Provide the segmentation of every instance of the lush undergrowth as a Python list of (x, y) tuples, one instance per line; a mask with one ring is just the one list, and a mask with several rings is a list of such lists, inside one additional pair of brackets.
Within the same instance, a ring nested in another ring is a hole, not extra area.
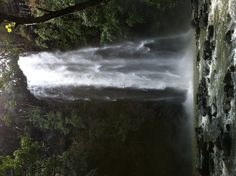
[[(71, 176), (82, 175), (86, 176), (105, 175), (111, 175), (115, 172), (110, 168), (106, 168), (106, 163), (111, 163), (118, 175), (142, 175), (141, 171), (146, 164), (139, 155), (153, 141), (144, 138), (143, 134), (145, 130), (152, 136), (156, 129), (164, 129), (166, 124), (162, 125), (156, 118), (160, 116), (164, 118), (170, 115), (178, 117), (181, 107), (171, 108), (165, 104), (159, 105), (154, 103), (148, 104), (130, 102), (116, 103), (95, 103), (75, 102), (68, 104), (38, 100), (30, 94), (27, 88), (26, 79), (17, 64), (19, 54), (30, 51), (58, 49), (63, 50), (71, 49), (83, 46), (117, 42), (124, 40), (131, 40), (138, 37), (144, 37), (170, 33), (187, 28), (184, 23), (188, 17), (183, 13), (176, 18), (176, 14), (181, 10), (185, 3), (171, 0), (116, 0), (80, 12), (53, 19), (47, 22), (28, 26), (17, 26), (10, 34), (6, 31), (4, 21), (1, 25), (0, 30), (1, 65), (0, 94), (0, 132), (1, 136), (0, 143), (0, 175), (15, 176), (41, 176), (66, 175)], [(73, 5), (79, 2), (71, 0), (60, 1), (56, 0), (31, 0), (27, 3), (32, 15), (37, 16)], [(12, 1), (0, 0), (0, 6), (11, 8)], [(120, 173), (130, 167), (138, 168), (134, 173), (131, 169), (124, 173)], [(124, 168), (119, 168), (118, 163), (124, 163)], [(179, 27), (179, 22), (183, 22), (183, 28)], [(151, 129), (147, 129), (147, 124), (151, 125)], [(171, 139), (160, 138), (165, 141)], [(170, 112), (164, 114), (161, 112)], [(134, 131), (138, 131), (137, 135)]]

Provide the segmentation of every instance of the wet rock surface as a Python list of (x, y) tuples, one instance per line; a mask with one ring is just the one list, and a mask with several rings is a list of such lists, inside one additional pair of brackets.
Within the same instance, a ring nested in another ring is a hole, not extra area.
[(193, 16), (192, 24), (195, 30), (196, 44), (196, 72), (197, 90), (195, 91), (196, 117), (195, 135), (196, 137), (196, 159), (196, 167), (197, 175), (208, 176), (214, 175), (235, 176), (236, 174), (236, 121), (235, 123), (236, 113), (235, 103), (236, 97), (236, 70), (235, 63), (236, 63), (234, 51), (236, 45), (236, 41), (233, 26), (235, 26), (235, 20), (232, 15), (232, 4), (236, 4), (235, 0), (226, 1), (222, 0), (217, 1), (211, 0), (192, 0)]

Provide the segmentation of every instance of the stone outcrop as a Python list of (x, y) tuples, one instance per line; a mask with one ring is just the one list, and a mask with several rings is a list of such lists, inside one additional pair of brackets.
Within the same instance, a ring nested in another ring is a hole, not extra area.
[(196, 120), (197, 124), (195, 129), (197, 148), (197, 155), (196, 170), (198, 175), (206, 176), (215, 175), (220, 175), (224, 172), (231, 176), (235, 176), (234, 167), (235, 159), (234, 142), (236, 139), (236, 129), (234, 129), (235, 113), (236, 75), (235, 69), (236, 70), (234, 57), (232, 60), (232, 53), (235, 46), (234, 31), (233, 26), (235, 25), (232, 19), (229, 9), (232, 8), (229, 3), (207, 0), (199, 0), (201, 1), (192, 0), (193, 14), (192, 24), (195, 28), (196, 46), (196, 73), (198, 88), (195, 95), (196, 99)]

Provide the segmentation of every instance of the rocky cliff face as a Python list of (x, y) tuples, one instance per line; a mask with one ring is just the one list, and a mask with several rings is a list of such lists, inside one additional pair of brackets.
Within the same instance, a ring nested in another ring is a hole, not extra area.
[(197, 82), (198, 87), (195, 95), (196, 105), (196, 127), (197, 153), (196, 166), (198, 174), (203, 176), (212, 175), (236, 176), (236, 170), (236, 108), (235, 106), (236, 94), (236, 29), (236, 0), (192, 0), (193, 18), (192, 22), (196, 30), (196, 73), (195, 77)]

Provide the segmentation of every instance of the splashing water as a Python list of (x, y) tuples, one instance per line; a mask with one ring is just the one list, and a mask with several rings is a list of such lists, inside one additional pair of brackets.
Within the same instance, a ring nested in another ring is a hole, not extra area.
[[(148, 97), (154, 100), (161, 99), (160, 93), (167, 98), (176, 98), (177, 94), (171, 92), (168, 88), (172, 88), (181, 92), (190, 88), (192, 77), (191, 69), (192, 59), (191, 49), (186, 49), (189, 43), (190, 33), (181, 34), (181, 35), (130, 42), (125, 42), (115, 45), (100, 47), (95, 47), (87, 48), (66, 52), (43, 52), (36, 54), (31, 54), (20, 57), (18, 63), (23, 72), (26, 76), (29, 90), (38, 98), (49, 98), (70, 99), (74, 100), (81, 99), (98, 99), (102, 98), (109, 99), (116, 99), (137, 98), (144, 99)], [(166, 88), (170, 91), (165, 94), (159, 92), (166, 91)]]

